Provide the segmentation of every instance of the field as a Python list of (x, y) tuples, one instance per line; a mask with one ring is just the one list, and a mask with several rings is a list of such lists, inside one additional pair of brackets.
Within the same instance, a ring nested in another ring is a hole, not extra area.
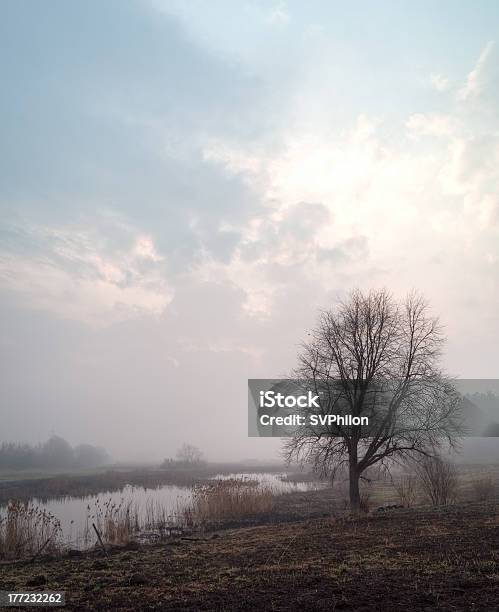
[(108, 556), (96, 551), (56, 559), (46, 558), (33, 563), (4, 564), (1, 568), (2, 589), (17, 591), (31, 589), (65, 590), (70, 610), (357, 610), (408, 610), (415, 611), (496, 610), (498, 603), (499, 581), (499, 516), (497, 503), (466, 503), (441, 509), (423, 508), (374, 512), (357, 518), (324, 516), (325, 491), (290, 495), (276, 507), (276, 523), (173, 539), (161, 544), (142, 547), (132, 545), (111, 550)]

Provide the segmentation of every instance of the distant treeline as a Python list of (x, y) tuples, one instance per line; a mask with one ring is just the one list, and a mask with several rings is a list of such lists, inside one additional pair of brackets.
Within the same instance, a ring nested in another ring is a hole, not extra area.
[(105, 449), (88, 444), (81, 444), (73, 447), (65, 440), (58, 436), (53, 436), (44, 443), (33, 446), (25, 443), (4, 442), (0, 444), (0, 469), (28, 469), (51, 468), (91, 468), (101, 466), (109, 462), (109, 457)]

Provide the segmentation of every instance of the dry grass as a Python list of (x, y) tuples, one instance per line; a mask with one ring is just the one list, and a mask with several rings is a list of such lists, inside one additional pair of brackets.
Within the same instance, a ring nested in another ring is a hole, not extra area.
[[(382, 610), (438, 610), (442, 612), (497, 609), (498, 566), (497, 535), (499, 506), (473, 503), (447, 508), (427, 508), (349, 518), (326, 519), (322, 518), (223, 531), (216, 537), (178, 539), (174, 546), (156, 545), (133, 551), (116, 549), (104, 562), (91, 552), (77, 559), (65, 558), (35, 565), (14, 564), (1, 567), (1, 588), (23, 593), (34, 572), (44, 572), (47, 590), (66, 592), (68, 609), (131, 612), (138, 610), (189, 611), (228, 610), (232, 612), (252, 610), (299, 611), (309, 610), (378, 612)], [(319, 497), (325, 492), (311, 492)]]
[(496, 484), (491, 476), (485, 476), (472, 482), (473, 497), (475, 501), (488, 501), (492, 499), (496, 496)]
[(190, 508), (185, 506), (181, 501), (177, 501), (175, 511), (169, 512), (160, 502), (149, 500), (146, 503), (140, 524), (140, 531), (153, 531), (157, 533), (161, 539), (167, 537), (173, 533), (184, 530), (193, 526), (194, 522), (192, 517)]
[[(97, 498), (92, 506), (88, 505), (83, 533), (72, 543), (83, 548), (90, 548), (96, 541), (97, 537), (93, 527), (94, 524), (105, 545), (116, 545), (125, 544), (136, 538), (140, 539), (146, 533), (156, 541), (167, 537), (174, 533), (195, 526), (202, 526), (211, 521), (240, 518), (246, 516), (271, 511), (273, 504), (273, 492), (269, 487), (259, 484), (258, 481), (243, 479), (214, 480), (208, 484), (192, 487), (192, 503), (186, 506), (179, 503), (174, 513), (169, 512), (161, 503), (150, 500), (143, 507), (124, 498), (117, 502), (110, 498), (106, 500)], [(21, 535), (26, 525), (18, 524), (18, 531)], [(67, 541), (63, 544), (67, 546), (71, 543)]]
[(95, 539), (95, 533), (91, 524), (95, 525), (104, 541), (109, 544), (123, 544), (129, 542), (132, 537), (140, 528), (138, 509), (136, 505), (126, 501), (122, 498), (119, 503), (114, 502), (110, 499), (106, 501), (101, 501), (98, 497), (92, 509), (88, 504), (83, 541), (86, 544)]
[(418, 497), (417, 477), (413, 474), (403, 474), (393, 483), (401, 504), (406, 507), (411, 507), (415, 505)]
[(134, 539), (142, 539), (145, 533), (150, 541), (160, 541), (172, 535), (193, 526), (192, 509), (178, 502), (174, 512), (169, 512), (165, 506), (157, 501), (147, 500), (144, 506), (130, 501), (123, 498), (117, 503), (110, 498), (106, 501), (101, 501), (98, 497), (93, 506), (87, 506), (87, 513), (82, 543), (84, 548), (88, 548), (96, 539), (96, 535), (92, 525), (94, 523), (104, 543), (112, 545), (126, 544)]
[(361, 512), (365, 512), (366, 513), (370, 511), (372, 506), (371, 491), (370, 493), (369, 489), (363, 489), (365, 490), (361, 490), (360, 497), (360, 508)]
[(229, 479), (214, 481), (208, 484), (194, 487), (192, 505), (188, 510), (194, 522), (199, 524), (226, 519), (235, 519), (271, 511), (274, 503), (274, 493), (270, 486), (261, 484), (257, 482), (244, 479)]
[(22, 558), (28, 556), (33, 556), (41, 552), (58, 552), (61, 547), (61, 540), (62, 532), (59, 520), (51, 513), (34, 506), (17, 501), (9, 503), (6, 509), (0, 512), (0, 558)]

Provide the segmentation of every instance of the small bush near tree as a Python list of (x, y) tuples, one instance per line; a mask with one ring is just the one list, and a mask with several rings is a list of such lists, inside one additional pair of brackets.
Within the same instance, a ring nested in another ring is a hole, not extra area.
[(424, 456), (416, 465), (415, 469), (419, 485), (423, 493), (431, 502), (434, 506), (447, 505), (455, 501), (457, 492), (457, 474), (455, 466), (451, 463), (437, 456)]

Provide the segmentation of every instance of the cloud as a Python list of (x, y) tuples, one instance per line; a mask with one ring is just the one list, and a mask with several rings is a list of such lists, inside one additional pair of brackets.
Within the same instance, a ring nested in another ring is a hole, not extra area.
[(273, 7), (270, 11), (266, 20), (268, 24), (275, 25), (286, 25), (289, 21), (290, 17), (287, 5), (285, 2), (281, 1)]
[[(104, 6), (92, 1), (74, 8), (57, 1), (47, 7), (36, 6), (27, 12), (10, 3), (1, 22), (16, 24), (18, 37), (2, 31), (7, 50), (0, 59), (7, 94), (1, 101), (2, 129), (0, 176), (0, 207), (7, 222), (22, 216), (31, 224), (73, 224), (80, 215), (98, 215), (104, 210), (120, 213), (140, 231), (153, 237), (158, 249), (169, 250), (169, 264), (179, 271), (184, 270), (205, 247), (224, 258), (231, 249), (225, 234), (208, 245), (206, 237), (200, 245), (200, 233), (214, 235), (221, 222), (243, 218), (256, 202), (243, 181), (223, 173), (215, 164), (200, 159), (200, 147), (214, 134), (243, 139), (261, 129), (258, 114), (265, 93), (257, 79), (227, 60), (207, 51), (189, 36), (176, 19), (167, 13), (159, 17), (142, 2), (109, 2)], [(196, 216), (198, 232), (191, 231), (189, 220)], [(12, 58), (17, 58), (13, 69)]]
[(161, 314), (173, 298), (173, 289), (165, 280), (163, 267), (164, 258), (157, 253), (151, 237), (128, 230), (125, 239), (129, 246), (118, 249), (109, 248), (105, 237), (93, 228), (49, 227), (34, 227), (21, 230), (31, 241), (30, 251), (17, 255), (0, 250), (0, 287), (20, 295), (23, 302), (29, 303), (31, 307), (51, 311), (63, 317), (78, 320), (93, 326), (107, 325), (136, 316)]
[(447, 137), (452, 135), (456, 130), (456, 119), (452, 115), (448, 115), (437, 113), (418, 113), (410, 116), (406, 123), (406, 125), (411, 137), (418, 138), (422, 136), (442, 136)]
[[(266, 208), (241, 230), (241, 240), (228, 264), (221, 269), (206, 262), (206, 270), (241, 287), (248, 297), (244, 305), (246, 311), (270, 320), (277, 315), (280, 292), (287, 292), (307, 279), (316, 287), (316, 300), (322, 294), (321, 287), (332, 279), (345, 290), (355, 285), (386, 284), (401, 293), (417, 285), (439, 304), (458, 299), (460, 278), (452, 271), (443, 285), (440, 279), (444, 269), (451, 270), (466, 251), (466, 268), (475, 280), (468, 286), (471, 292), (479, 291), (480, 283), (490, 284), (492, 269), (489, 264), (497, 251), (499, 163), (499, 118), (493, 114), (496, 82), (494, 72), (485, 77), (487, 60), (491, 63), (493, 50), (489, 44), (482, 53), (476, 68), (467, 80), (471, 97), (480, 90), (485, 105), (478, 114), (473, 107), (449, 98), (446, 107), (436, 102), (437, 111), (409, 112), (399, 125), (362, 113), (351, 124), (335, 129), (325, 129), (322, 115), (302, 125), (289, 121), (278, 146), (235, 144), (223, 139), (212, 141), (205, 155), (228, 172), (240, 177), (260, 194)], [(456, 306), (454, 317), (456, 327), (461, 314)], [(482, 122), (483, 112), (487, 113), (487, 123)]]
[(458, 93), (458, 99), (464, 101), (477, 97), (483, 90), (485, 84), (484, 81), (487, 63), (494, 47), (494, 41), (489, 41), (482, 51), (473, 70), (468, 75), (465, 83)]
[[(293, 365), (298, 344), (313, 324), (317, 311), (355, 287), (388, 286), (399, 297), (414, 286), (423, 291), (443, 318), (452, 342), (446, 360), (450, 369), (467, 375), (493, 373), (497, 303), (499, 144), (498, 86), (494, 48), (488, 44), (457, 94), (449, 78), (434, 72), (427, 88), (406, 67), (422, 53), (413, 46), (398, 58), (391, 54), (399, 35), (380, 46), (378, 22), (360, 29), (357, 13), (322, 19), (322, 13), (289, 15), (285, 4), (250, 3), (237, 12), (228, 1), (207, 9), (203, 3), (161, 2), (161, 13), (146, 2), (68, 5), (64, 2), (26, 12), (9, 5), (16, 28), (2, 33), (6, 42), (4, 95), (0, 103), (5, 131), (1, 146), (0, 204), (2, 211), (0, 262), (2, 370), (2, 402), (13, 407), (8, 435), (23, 437), (26, 423), (43, 411), (48, 422), (61, 424), (61, 433), (101, 435), (125, 453), (132, 440), (165, 455), (186, 439), (214, 453), (238, 453), (247, 442), (244, 417), (247, 377), (285, 375)], [(213, 427), (192, 428), (193, 420), (211, 411), (223, 416), (232, 435), (222, 441)], [(357, 39), (344, 39), (340, 31), (350, 22)], [(440, 65), (442, 46), (439, 40), (430, 57)], [(34, 437), (50, 426), (38, 420)], [(94, 432), (97, 418), (103, 431)]]
[(444, 76), (440, 74), (435, 73), (430, 76), (430, 82), (433, 88), (438, 92), (444, 92), (448, 90), (450, 85), (449, 79)]

